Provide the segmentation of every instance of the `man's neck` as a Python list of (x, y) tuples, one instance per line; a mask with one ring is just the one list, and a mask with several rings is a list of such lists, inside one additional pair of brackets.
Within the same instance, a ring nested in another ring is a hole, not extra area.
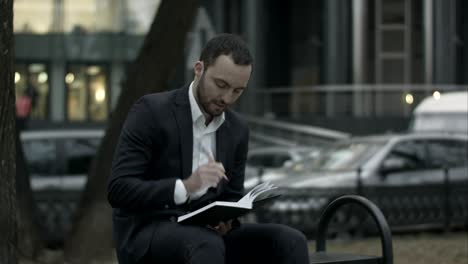
[(203, 107), (200, 103), (200, 101), (198, 97), (198, 82), (194, 81), (193, 84), (192, 92), (196, 102), (200, 110), (205, 118), (205, 126), (207, 126), (210, 124), (214, 117), (206, 112)]

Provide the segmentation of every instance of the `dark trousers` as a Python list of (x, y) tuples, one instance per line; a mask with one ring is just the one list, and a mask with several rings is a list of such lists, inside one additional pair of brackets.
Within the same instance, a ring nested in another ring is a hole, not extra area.
[(296, 264), (309, 263), (307, 241), (304, 235), (298, 231), (287, 226), (276, 224), (243, 224), (239, 227), (232, 230), (223, 237), (213, 230), (204, 227), (186, 226), (171, 222), (159, 223), (154, 234), (149, 251), (141, 263), (148, 263), (213, 264), (249, 263)]

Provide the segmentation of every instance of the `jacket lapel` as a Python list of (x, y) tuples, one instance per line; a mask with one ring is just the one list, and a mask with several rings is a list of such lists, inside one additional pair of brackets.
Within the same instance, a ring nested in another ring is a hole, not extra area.
[(188, 87), (185, 87), (177, 92), (175, 100), (174, 111), (178, 128), (179, 133), (178, 133), (180, 141), (180, 148), (182, 160), (182, 179), (188, 178), (191, 174), (192, 168), (193, 139), (193, 129), (192, 122), (190, 105), (188, 95)]
[[(228, 149), (229, 145), (228, 144), (230, 136), (229, 123), (227, 119), (227, 115), (226, 114), (226, 119), (223, 124), (219, 127), (216, 133), (216, 160), (222, 163), (227, 169), (228, 153)], [(225, 182), (226, 184), (225, 180), (221, 180), (220, 184), (219, 185), (217, 189), (216, 187), (216, 194), (220, 194), (223, 189)]]
[(227, 164), (227, 152), (229, 136), (229, 128), (228, 130), (229, 125), (227, 120), (225, 120), (225, 121), (218, 129), (216, 133), (216, 157), (217, 161), (222, 163), (223, 164)]

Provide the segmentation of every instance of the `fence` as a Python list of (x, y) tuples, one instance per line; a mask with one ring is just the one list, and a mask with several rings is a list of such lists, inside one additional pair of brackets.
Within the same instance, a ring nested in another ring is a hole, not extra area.
[(81, 197), (81, 192), (76, 192), (56, 190), (46, 190), (44, 191), (36, 191), (33, 196), (37, 205), (41, 221), (39, 224), (42, 229), (42, 233), (48, 246), (53, 247), (59, 246), (63, 243), (64, 239), (71, 230), (73, 221), (77, 211), (77, 207)]
[[(314, 235), (317, 222), (324, 207), (332, 200), (342, 195), (357, 194), (367, 198), (376, 204), (382, 211), (393, 231), (400, 231), (437, 228), (442, 229), (449, 229), (453, 227), (461, 227), (468, 228), (468, 181), (449, 181), (447, 169), (445, 179), (442, 183), (398, 186), (369, 186), (357, 184), (353, 187), (319, 188), (285, 189), (282, 196), (270, 206), (261, 209), (256, 215), (257, 219), (262, 222), (273, 222), (286, 224), (295, 227), (312, 236)], [(330, 234), (352, 235), (365, 232), (376, 232), (368, 224), (359, 208), (350, 207), (339, 210), (330, 228)]]
[[(278, 201), (258, 211), (257, 220), (264, 222), (272, 222), (288, 224), (297, 228), (308, 234), (314, 235), (317, 222), (324, 207), (333, 199), (344, 194), (358, 194), (367, 198), (375, 203), (382, 211), (393, 230), (428, 228), (438, 227), (447, 229), (453, 226), (463, 226), (468, 227), (468, 181), (458, 182), (452, 182), (446, 177), (445, 182), (440, 184), (427, 184), (423, 185), (391, 187), (383, 186), (367, 186), (344, 188), (318, 188), (296, 189), (291, 192), (286, 191)], [(35, 192), (34, 197), (38, 206), (41, 219), (41, 223), (47, 243), (51, 246), (60, 245), (70, 230), (81, 194), (76, 192), (53, 191)], [(363, 225), (367, 225), (359, 212), (356, 208), (343, 208), (337, 214), (329, 229), (330, 233), (354, 233), (363, 231)]]

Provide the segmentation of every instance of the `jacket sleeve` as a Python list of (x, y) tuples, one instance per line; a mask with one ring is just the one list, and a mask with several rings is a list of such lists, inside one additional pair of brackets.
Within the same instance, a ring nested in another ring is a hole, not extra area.
[(133, 211), (137, 211), (154, 210), (160, 208), (166, 208), (174, 206), (174, 191), (176, 178), (167, 178), (159, 177), (149, 179), (146, 174), (154, 154), (154, 150), (157, 146), (158, 131), (157, 127), (158, 123), (150, 109), (148, 99), (142, 96), (132, 107), (123, 126), (118, 143), (115, 149), (111, 172), (111, 176), (108, 185), (108, 199), (113, 208), (121, 208)]

